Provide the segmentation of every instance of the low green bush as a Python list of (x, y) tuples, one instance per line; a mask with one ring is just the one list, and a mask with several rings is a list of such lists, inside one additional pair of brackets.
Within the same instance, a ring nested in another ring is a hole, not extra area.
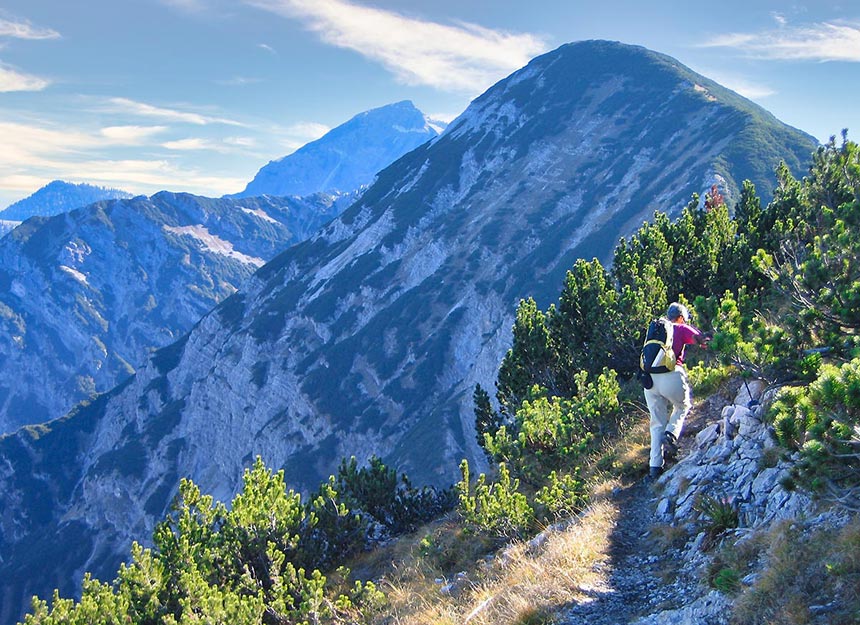
[(839, 366), (828, 364), (821, 365), (815, 380), (806, 387), (784, 387), (777, 395), (767, 414), (767, 419), (772, 423), (779, 442), (786, 448), (800, 451), (802, 458), (798, 474), (809, 486), (820, 487), (834, 481), (848, 485), (860, 483), (860, 357)]
[(459, 512), (465, 523), (476, 532), (488, 533), (498, 538), (505, 539), (519, 538), (525, 535), (534, 523), (534, 512), (529, 503), (527, 497), (518, 491), (520, 480), (512, 480), (505, 463), (499, 465), (498, 476), (495, 482), (489, 483), (485, 474), (480, 474), (474, 486), (471, 485), (468, 462), (463, 460), (460, 466), (462, 479), (457, 485), (460, 503)]

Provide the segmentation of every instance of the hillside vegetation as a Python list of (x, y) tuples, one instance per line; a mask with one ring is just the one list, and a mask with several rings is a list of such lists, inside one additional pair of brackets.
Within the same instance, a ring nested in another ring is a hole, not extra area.
[[(796, 459), (791, 486), (854, 507), (860, 476), (860, 148), (844, 136), (815, 151), (808, 176), (800, 181), (780, 166), (773, 201), (764, 207), (748, 182), (736, 206), (728, 207), (715, 187), (702, 202), (695, 196), (676, 222), (661, 213), (616, 248), (611, 269), (581, 259), (568, 272), (557, 303), (542, 311), (531, 298), (517, 309), (513, 345), (500, 365), (494, 401), (483, 387), (475, 388), (476, 427), (480, 442), (495, 467), (490, 475), (472, 476), (467, 462), (461, 464), (462, 480), (449, 492), (417, 487), (375, 458), (364, 468), (352, 460), (307, 500), (288, 489), (283, 472), (273, 472), (259, 459), (245, 474), (244, 488), (227, 508), (184, 480), (172, 512), (156, 530), (149, 550), (135, 544), (129, 560), (110, 584), (86, 578), (81, 600), (35, 600), (27, 624), (82, 623), (384, 623), (469, 621), (480, 609), (479, 593), (472, 593), (473, 613), (456, 605), (458, 571), (465, 578), (482, 577), (484, 588), (501, 581), (485, 556), (515, 542), (495, 558), (527, 567), (543, 566), (556, 585), (527, 586), (535, 571), (516, 577), (508, 566), (507, 588), (526, 587), (493, 622), (549, 623), (551, 607), (573, 600), (569, 588), (588, 583), (589, 550), (597, 550), (613, 513), (596, 501), (613, 483), (642, 477), (648, 461), (629, 444), (642, 429), (641, 392), (633, 376), (644, 325), (674, 299), (689, 303), (697, 325), (716, 332), (706, 361), (689, 367), (699, 397), (731, 378), (759, 378), (776, 390), (766, 413), (785, 454)], [(732, 617), (736, 622), (811, 623), (811, 611), (798, 607), (811, 593), (800, 582), (820, 573), (818, 568), (797, 569), (806, 562), (827, 563), (816, 602), (840, 601), (831, 622), (857, 622), (860, 551), (856, 521), (831, 540), (791, 541), (792, 529), (775, 527), (768, 539), (771, 568), (751, 591), (738, 595)], [(544, 554), (546, 562), (526, 561), (527, 540), (555, 521), (582, 514), (595, 520), (590, 530)], [(738, 593), (737, 555), (726, 549), (710, 583), (727, 594)], [(702, 501), (714, 538), (738, 523), (729, 502)], [(440, 588), (434, 577), (453, 581)]]

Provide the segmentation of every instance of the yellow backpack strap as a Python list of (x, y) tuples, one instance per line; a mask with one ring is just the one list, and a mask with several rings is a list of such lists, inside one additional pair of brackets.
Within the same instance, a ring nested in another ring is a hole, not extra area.
[(661, 341), (654, 339), (650, 340), (649, 340), (644, 343), (643, 347), (651, 344), (655, 344), (659, 345), (668, 351), (669, 348), (667, 344)]

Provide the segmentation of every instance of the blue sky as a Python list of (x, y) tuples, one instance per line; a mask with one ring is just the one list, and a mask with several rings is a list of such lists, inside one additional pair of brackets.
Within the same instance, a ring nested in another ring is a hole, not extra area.
[(0, 208), (55, 179), (84, 182), (149, 194), (165, 189), (216, 196), (241, 190), (261, 166), (292, 151), (361, 111), (408, 98), (429, 115), (449, 120), (464, 110), (470, 100), (535, 56), (572, 40), (607, 39), (642, 45), (667, 54), (757, 102), (784, 121), (823, 140), (847, 127), (856, 141), (860, 131), (860, 2), (679, 1), (479, 0), (129, 0), (3, 0), (0, 19)]

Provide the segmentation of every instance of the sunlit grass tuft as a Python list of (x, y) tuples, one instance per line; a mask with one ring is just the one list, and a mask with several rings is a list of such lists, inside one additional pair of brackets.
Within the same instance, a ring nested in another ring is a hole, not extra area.
[[(388, 596), (389, 607), (383, 621), (394, 625), (466, 623), (477, 625), (496, 625), (549, 623), (551, 615), (562, 606), (583, 598), (588, 590), (601, 585), (604, 581), (595, 566), (606, 560), (610, 537), (619, 512), (607, 501), (592, 506), (567, 528), (548, 528), (538, 538), (514, 543), (496, 554), (485, 554), (460, 572), (440, 571), (422, 543), (423, 537), (417, 538), (408, 554), (400, 553), (401, 560), (393, 563), (381, 586)], [(437, 531), (428, 527), (424, 535)]]

